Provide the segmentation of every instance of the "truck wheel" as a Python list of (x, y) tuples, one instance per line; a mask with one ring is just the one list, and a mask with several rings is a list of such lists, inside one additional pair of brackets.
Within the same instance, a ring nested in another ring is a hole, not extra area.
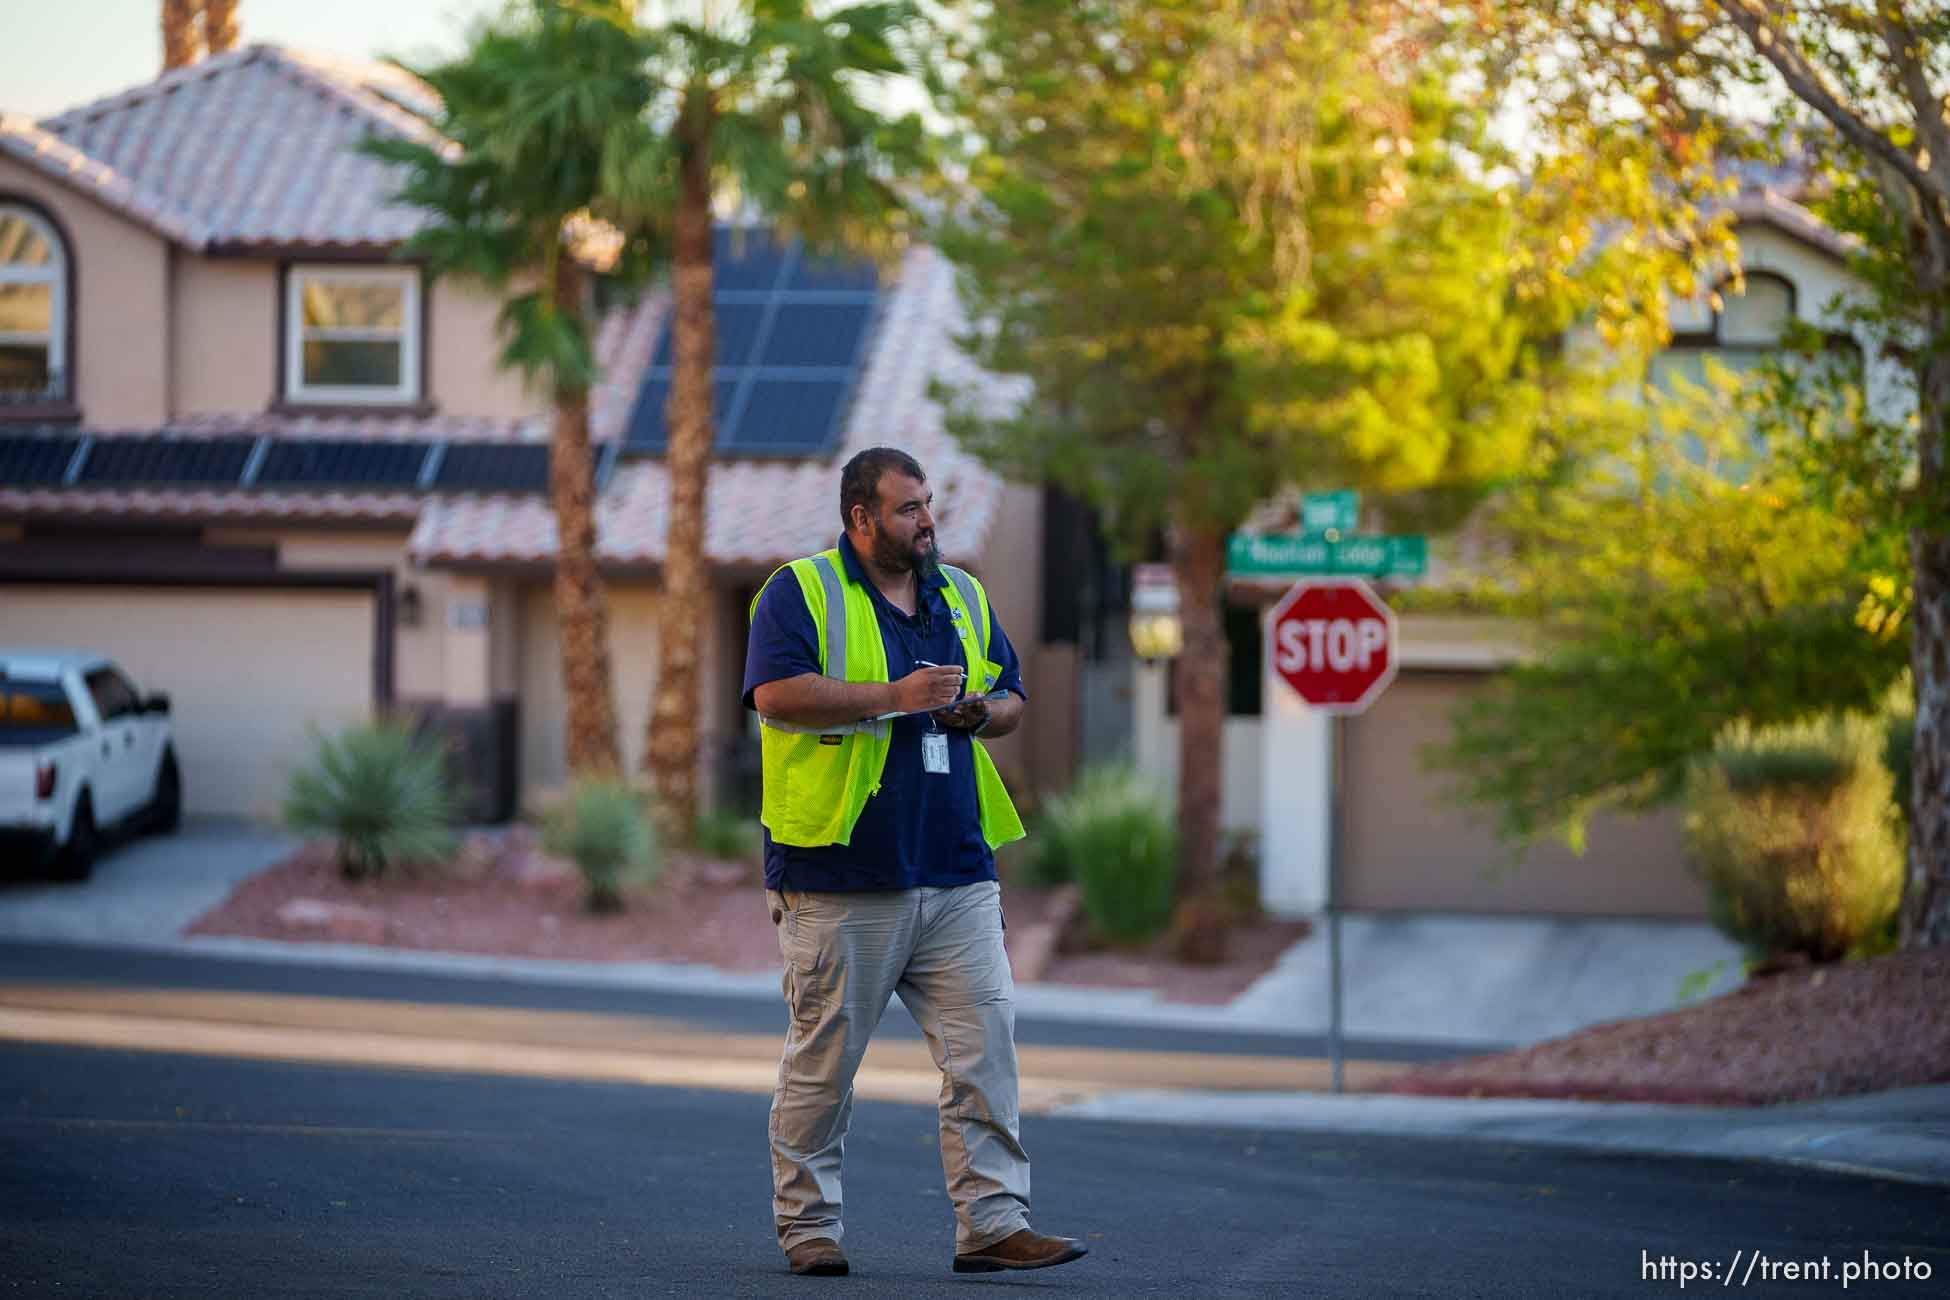
[(151, 830), (167, 834), (179, 828), (181, 817), (182, 789), (179, 768), (173, 751), (165, 751), (158, 775), (155, 791), (148, 812), (148, 825)]
[(85, 881), (91, 874), (99, 847), (99, 838), (89, 795), (85, 792), (80, 795), (68, 841), (57, 853), (54, 865), (54, 879), (67, 882)]

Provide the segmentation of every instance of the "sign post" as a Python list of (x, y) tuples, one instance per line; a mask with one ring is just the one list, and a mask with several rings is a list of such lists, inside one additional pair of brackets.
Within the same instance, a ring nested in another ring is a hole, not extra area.
[(1267, 663), (1312, 708), (1333, 715), (1332, 823), (1329, 837), (1326, 908), (1329, 925), (1330, 971), (1330, 1051), (1333, 1091), (1343, 1092), (1344, 1052), (1339, 870), (1343, 853), (1346, 750), (1344, 717), (1364, 712), (1395, 677), (1399, 664), (1396, 621), (1393, 612), (1360, 578), (1321, 578), (1300, 580), (1273, 606), (1267, 621)]

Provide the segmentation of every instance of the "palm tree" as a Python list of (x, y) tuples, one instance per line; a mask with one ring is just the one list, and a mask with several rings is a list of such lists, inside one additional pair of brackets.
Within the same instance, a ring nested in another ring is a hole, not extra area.
[(189, 65), (198, 59), (200, 52), (196, 20), (199, 8), (197, 0), (161, 0), (161, 32), (163, 51), (163, 70), (167, 71)]
[(631, 187), (639, 176), (655, 177), (660, 142), (647, 124), (654, 91), (642, 41), (622, 4), (531, 0), (475, 33), (463, 55), (438, 67), (408, 68), (440, 96), (436, 138), (373, 137), (362, 148), (402, 169), (401, 201), (425, 210), (431, 220), (401, 252), (424, 259), (430, 273), (470, 275), (503, 294), (501, 360), (547, 391), (552, 405), (550, 493), (559, 533), (554, 592), (568, 705), (567, 762), (576, 775), (620, 772), (604, 591), (597, 565), (588, 393), (596, 377), (591, 324), (592, 268), (627, 282), (645, 279), (652, 263), (650, 240), (630, 231), (635, 214), (654, 208), (656, 196)]
[(932, 162), (931, 144), (917, 114), (892, 115), (868, 99), (898, 77), (926, 90), (936, 85), (929, 63), (932, 29), (917, 6), (904, 0), (837, 6), (798, 0), (667, 0), (649, 5), (642, 31), (657, 95), (650, 119), (661, 127), (662, 148), (648, 159), (663, 169), (656, 187), (670, 196), (674, 365), (666, 416), (669, 506), (660, 661), (648, 727), (645, 759), (673, 826), (688, 827), (698, 813), (699, 649), (709, 590), (704, 550), (706, 481), (715, 435), (713, 404), (713, 212), (720, 202), (763, 217), (782, 235), (798, 236), (815, 248), (885, 256), (905, 242), (910, 216), (897, 182), (926, 172)]
[(233, 50), (239, 42), (240, 31), (237, 19), (238, 0), (204, 0), (203, 8), (204, 42), (208, 53), (214, 55)]

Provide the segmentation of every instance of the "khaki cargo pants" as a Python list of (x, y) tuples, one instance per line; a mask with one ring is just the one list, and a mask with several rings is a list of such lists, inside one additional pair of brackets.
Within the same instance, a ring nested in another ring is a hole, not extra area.
[(1019, 1139), (1018, 1075), (1013, 1032), (1013, 981), (1003, 944), (999, 886), (991, 881), (956, 887), (845, 893), (766, 892), (784, 960), (782, 987), (790, 1018), (769, 1124), (777, 1233), (784, 1250), (814, 1238), (842, 1239), (841, 1167), (857, 1068), (892, 994), (897, 993), (924, 1034), (943, 1079), (938, 1104), (941, 1160), (956, 1220), (956, 1252), (978, 1250), (1027, 1226), (1031, 1166)]

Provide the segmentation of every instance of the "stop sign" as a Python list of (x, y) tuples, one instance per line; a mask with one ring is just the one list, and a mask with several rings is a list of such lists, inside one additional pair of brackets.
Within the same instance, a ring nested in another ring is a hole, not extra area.
[(1267, 656), (1275, 671), (1309, 704), (1331, 713), (1356, 714), (1366, 710), (1393, 678), (1398, 667), (1395, 615), (1364, 581), (1355, 578), (1303, 579), (1286, 592), (1272, 609), (1267, 622)]

